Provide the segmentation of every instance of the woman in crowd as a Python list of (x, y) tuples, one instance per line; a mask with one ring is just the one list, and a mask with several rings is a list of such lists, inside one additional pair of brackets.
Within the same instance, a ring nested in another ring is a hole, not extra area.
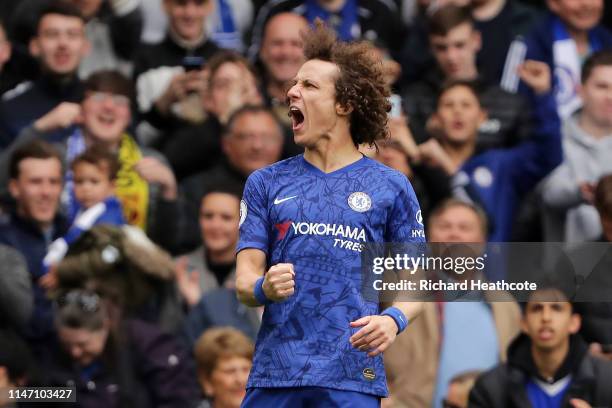
[(57, 338), (44, 358), (42, 371), (46, 377), (45, 384), (49, 386), (70, 386), (75, 388), (79, 406), (86, 408), (95, 407), (127, 407), (134, 408), (167, 407), (186, 408), (193, 407), (197, 401), (197, 388), (195, 373), (185, 350), (181, 348), (172, 336), (163, 333), (156, 327), (140, 321), (119, 319), (112, 304), (102, 300), (96, 293), (85, 290), (73, 290), (59, 297), (56, 302), (55, 319)]
[(224, 327), (207, 330), (199, 339), (194, 348), (198, 373), (198, 380), (207, 399), (200, 404), (197, 408), (239, 408), (246, 393), (246, 385), (254, 351), (254, 345), (246, 336), (236, 329)]

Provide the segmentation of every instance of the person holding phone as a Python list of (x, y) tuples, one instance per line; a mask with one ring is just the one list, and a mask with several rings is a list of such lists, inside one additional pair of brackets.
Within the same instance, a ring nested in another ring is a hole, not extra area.
[(163, 7), (169, 22), (167, 33), (163, 41), (157, 44), (143, 46), (135, 58), (134, 69), (134, 77), (137, 85), (138, 107), (144, 118), (158, 132), (153, 132), (154, 136), (160, 136), (162, 132), (166, 133), (185, 123), (202, 123), (205, 117), (201, 104), (198, 104), (195, 97), (205, 89), (207, 79), (206, 62), (220, 50), (217, 44), (207, 37), (205, 21), (214, 10), (214, 0), (163, 0)]

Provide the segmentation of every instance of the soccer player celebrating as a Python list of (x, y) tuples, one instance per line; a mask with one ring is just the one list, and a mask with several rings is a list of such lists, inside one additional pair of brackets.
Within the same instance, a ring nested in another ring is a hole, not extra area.
[(422, 227), (419, 206), (412, 188), (404, 175), (362, 155), (356, 146), (385, 138), (389, 92), (385, 85), (380, 64), (367, 44), (337, 42), (333, 33), (318, 22), (315, 28), (305, 35), (305, 62), (299, 70), (287, 95), (295, 142), (304, 147), (305, 153), (254, 172), (247, 181), (241, 205), (236, 284), (239, 300), (249, 306), (266, 305), (243, 407), (379, 407), (381, 397), (388, 395), (381, 353), (420, 311), (419, 302), (395, 303), (380, 313), (379, 303), (366, 299), (360, 292), (362, 280), (360, 251), (369, 243), (422, 241)]

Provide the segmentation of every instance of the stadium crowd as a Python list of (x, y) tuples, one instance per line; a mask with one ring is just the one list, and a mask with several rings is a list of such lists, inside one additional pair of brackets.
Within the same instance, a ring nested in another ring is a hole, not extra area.
[[(372, 44), (393, 94), (388, 138), (376, 146), (360, 146), (363, 153), (403, 173), (410, 181), (420, 202), (428, 242), (559, 242), (578, 245), (567, 256), (580, 258), (581, 244), (612, 242), (612, 3), (594, 0), (2, 0), (0, 14), (0, 388), (23, 386), (74, 386), (80, 407), (239, 407), (244, 395), (263, 307), (248, 308), (237, 300), (234, 284), (242, 190), (250, 173), (303, 151), (294, 141), (286, 100), (287, 89), (304, 60), (301, 32), (319, 17), (344, 41), (365, 40)], [(508, 294), (482, 293), (471, 302), (431, 302), (384, 355), (390, 394), (383, 407), (612, 407), (612, 278), (603, 278), (611, 302), (581, 302), (553, 282), (520, 305)], [(606, 250), (597, 267), (612, 272), (612, 251)], [(0, 397), (0, 407), (29, 406)]]

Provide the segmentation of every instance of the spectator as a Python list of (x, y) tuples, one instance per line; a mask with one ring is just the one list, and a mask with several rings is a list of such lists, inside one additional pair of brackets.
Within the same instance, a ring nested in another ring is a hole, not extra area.
[(92, 46), (90, 54), (84, 58), (79, 67), (79, 75), (83, 80), (94, 72), (105, 69), (119, 70), (126, 75), (130, 75), (132, 67), (131, 59), (139, 44), (143, 23), (140, 8), (141, 0), (68, 0), (78, 7), (86, 21), (85, 32)]
[[(5, 148), (13, 142), (21, 130), (63, 102), (80, 102), (83, 92), (82, 86), (76, 74), (81, 60), (89, 50), (89, 44), (85, 36), (85, 22), (77, 8), (58, 0), (43, 8), (37, 26), (37, 33), (30, 43), (30, 52), (39, 59), (42, 73), (39, 79), (33, 82), (25, 82), (3, 95), (0, 105), (0, 149)], [(52, 135), (54, 140), (59, 140), (67, 134), (61, 130)]]
[(521, 73), (524, 79), (532, 85), (538, 94), (538, 104), (534, 107), (538, 120), (532, 140), (526, 141), (511, 149), (494, 149), (480, 154), (476, 153), (476, 137), (478, 128), (486, 116), (479, 102), (477, 91), (469, 82), (452, 82), (442, 89), (437, 106), (436, 119), (440, 122), (441, 135), (439, 139), (430, 139), (419, 146), (419, 156), (422, 161), (431, 167), (442, 169), (447, 176), (452, 178), (452, 185), (455, 196), (476, 202), (484, 208), (491, 223), (489, 240), (495, 242), (506, 241), (510, 239), (514, 219), (520, 201), (535, 185), (561, 162), (562, 158), (559, 123), (554, 107), (554, 100), (550, 92), (550, 73), (546, 64), (530, 60), (522, 68)]
[[(502, 81), (502, 87), (507, 90), (513, 92), (517, 90), (519, 79), (516, 75), (516, 67), (525, 59), (531, 59), (545, 62), (554, 74), (554, 89), (558, 113), (561, 118), (565, 119), (574, 113), (581, 105), (581, 99), (577, 91), (579, 87), (582, 63), (588, 56), (597, 51), (612, 47), (612, 33), (600, 25), (603, 9), (603, 0), (596, 0), (585, 2), (578, 2), (571, 0), (548, 0), (547, 4), (550, 11), (533, 29), (522, 41), (523, 45), (511, 48), (506, 59), (506, 64)], [(520, 91), (532, 97), (532, 93), (528, 88), (525, 83), (521, 83)]]
[(238, 227), (240, 215), (240, 206), (241, 190), (218, 186), (211, 188), (203, 198), (200, 210), (200, 224), (203, 246), (178, 261), (177, 273), (177, 285), (191, 309), (186, 321), (185, 327), (189, 345), (193, 344), (206, 329), (217, 326), (231, 326), (240, 330), (254, 341), (261, 321), (261, 310), (246, 307), (238, 302), (234, 288), (235, 270), (235, 253), (238, 237)]
[(282, 0), (269, 2), (260, 9), (253, 28), (253, 42), (250, 55), (255, 55), (261, 43), (263, 30), (270, 18), (276, 14), (283, 12), (293, 12), (304, 16), (311, 25), (316, 18), (320, 18), (336, 31), (339, 40), (347, 41), (358, 40), (366, 40), (377, 44), (392, 52), (397, 52), (402, 45), (405, 34), (396, 5), (387, 1), (375, 0), (341, 0), (337, 1), (315, 0), (310, 1), (296, 0)]
[[(242, 190), (249, 174), (258, 169), (272, 164), (280, 159), (283, 142), (282, 130), (271, 111), (265, 107), (251, 106), (247, 105), (235, 112), (229, 119), (221, 141), (222, 147), (226, 160), (213, 168), (204, 172), (198, 173), (184, 180), (181, 184), (181, 190), (186, 202), (187, 207), (184, 212), (188, 218), (187, 227), (197, 225), (198, 213), (202, 198), (213, 184), (222, 184)], [(199, 231), (186, 231), (187, 236), (186, 241), (192, 245), (199, 241)]]
[(476, 64), (476, 58), (482, 46), (482, 35), (476, 29), (468, 8), (455, 6), (451, 4), (440, 8), (430, 17), (428, 26), (430, 49), (436, 60), (438, 69), (429, 71), (423, 80), (416, 83), (407, 88), (404, 93), (404, 105), (411, 129), (419, 143), (424, 141), (437, 130), (434, 122), (431, 118), (436, 108), (436, 98), (443, 83), (450, 80), (462, 80), (477, 81), (484, 110), (488, 113), (487, 120), (480, 125), (477, 140), (478, 149), (512, 146), (529, 136), (529, 111), (522, 97), (508, 93), (497, 86), (488, 82), (482, 77)]
[(215, 328), (207, 331), (199, 338), (194, 350), (197, 363), (198, 379), (202, 390), (210, 403), (203, 401), (197, 408), (239, 408), (246, 393), (246, 383), (251, 368), (254, 351), (254, 344), (240, 332), (231, 328)]
[(201, 124), (183, 126), (174, 132), (169, 132), (165, 142), (160, 148), (169, 161), (179, 181), (193, 174), (212, 168), (222, 159), (221, 138), (222, 128), (234, 111), (245, 105), (261, 105), (261, 97), (257, 88), (257, 82), (251, 66), (245, 58), (231, 51), (221, 51), (212, 58), (208, 65), (209, 78), (208, 83), (200, 101), (207, 113), (207, 119)]
[(204, 20), (213, 10), (211, 0), (163, 0), (164, 9), (169, 19), (169, 25), (164, 41), (154, 45), (144, 45), (136, 56), (134, 66), (134, 77), (137, 83), (138, 107), (148, 123), (159, 130), (154, 136), (159, 138), (159, 132), (176, 126), (176, 120), (180, 123), (186, 121), (201, 123), (204, 117), (199, 95), (205, 86), (206, 75), (203, 66), (220, 48), (207, 37)]
[(40, 282), (43, 272), (42, 262), (51, 242), (65, 233), (67, 228), (67, 222), (58, 212), (60, 196), (62, 189), (62, 163), (59, 153), (48, 143), (41, 141), (34, 141), (15, 150), (11, 156), (9, 168), (9, 190), (16, 203), (12, 213), (0, 226), (0, 243), (11, 246), (21, 253), (26, 260), (34, 295), (34, 311), (26, 332), (27, 338), (33, 342), (43, 341), (52, 329), (52, 314), (51, 305)]
[(54, 241), (51, 245), (48, 252), (43, 261), (44, 267), (48, 269), (62, 260), (68, 250), (68, 247), (80, 237), (82, 233), (97, 224), (104, 224), (121, 225), (125, 224), (120, 203), (115, 195), (115, 185), (119, 164), (115, 155), (100, 147), (93, 146), (75, 158), (71, 164), (74, 182), (74, 197), (77, 208), (75, 217), (66, 235)]
[[(205, 28), (210, 39), (223, 48), (243, 53), (246, 49), (245, 40), (250, 32), (254, 13), (252, 1), (234, 0), (212, 0), (208, 6), (214, 8), (205, 21)], [(142, 5), (145, 23), (143, 38), (144, 43), (155, 43), (160, 41), (163, 37), (167, 28), (167, 19), (162, 8), (162, 1), (145, 1)]]
[(270, 17), (264, 28), (262, 42), (257, 61), (262, 82), (263, 97), (266, 105), (273, 111), (278, 121), (282, 124), (285, 138), (282, 157), (287, 158), (302, 153), (303, 149), (294, 143), (291, 125), (291, 120), (287, 114), (286, 93), (290, 83), (297, 73), (304, 60), (303, 47), (301, 32), (309, 27), (306, 19), (298, 14), (289, 12), (283, 12)]
[(86, 407), (173, 407), (180, 408), (193, 406), (197, 400), (197, 388), (194, 371), (187, 354), (171, 335), (162, 333), (157, 327), (137, 320), (117, 320), (112, 313), (112, 306), (104, 301), (95, 293), (83, 290), (73, 290), (60, 297), (57, 302), (55, 321), (58, 337), (58, 344), (51, 344), (42, 361), (47, 386), (60, 386), (73, 385), (76, 389), (79, 405)]
[(235, 277), (235, 251), (238, 238), (238, 223), (240, 216), (240, 205), (241, 191), (237, 189), (233, 191), (229, 188), (211, 188), (202, 199), (199, 214), (199, 222), (203, 246), (188, 254), (178, 260), (177, 277), (177, 282), (183, 298), (190, 307), (195, 306), (208, 291), (221, 287), (232, 288)]
[(26, 327), (31, 317), (33, 309), (33, 294), (31, 281), (26, 262), (21, 253), (16, 249), (2, 244), (0, 247), (0, 329), (7, 328), (21, 331)]
[(271, 107), (280, 122), (287, 128), (291, 128), (291, 121), (287, 114), (286, 93), (288, 84), (295, 76), (305, 60), (303, 52), (303, 44), (301, 32), (309, 27), (306, 18), (294, 13), (284, 12), (271, 17), (264, 27), (261, 46), (259, 50), (259, 61), (261, 62), (264, 96), (267, 106)]
[(480, 374), (480, 371), (469, 371), (457, 375), (450, 380), (446, 397), (443, 402), (443, 408), (468, 408), (468, 402), (469, 394), (477, 378)]
[(402, 63), (404, 75), (403, 83), (407, 85), (418, 80), (427, 75), (429, 68), (433, 62), (433, 57), (428, 48), (428, 18), (438, 10), (452, 4), (457, 7), (469, 7), (476, 30), (481, 33), (481, 46), (477, 55), (477, 63), (482, 78), (487, 85), (495, 85), (500, 83), (507, 51), (513, 39), (528, 32), (537, 20), (538, 15), (534, 9), (520, 1), (514, 0), (418, 0), (419, 7), (418, 18), (415, 19), (410, 31), (410, 35), (404, 45), (402, 53)]
[(593, 204), (593, 195), (597, 180), (604, 175), (612, 172), (612, 163), (610, 159), (612, 152), (612, 49), (592, 54), (585, 63), (582, 72), (582, 85), (579, 90), (584, 107), (565, 120), (562, 130), (564, 161), (544, 182), (540, 189), (545, 207), (543, 217), (546, 228), (545, 240), (555, 242), (579, 242), (597, 239), (602, 233), (600, 218)]
[(151, 69), (164, 66), (176, 67), (181, 65), (184, 56), (195, 55), (208, 59), (218, 50), (217, 45), (208, 39), (205, 30), (204, 20), (213, 10), (209, 0), (162, 0), (164, 10), (169, 20), (169, 25), (164, 40), (158, 44), (144, 47), (137, 56), (135, 63), (135, 77)]
[(576, 335), (580, 327), (580, 316), (574, 312), (572, 304), (564, 293), (555, 288), (541, 288), (531, 294), (529, 300), (524, 307), (521, 325), (523, 334), (513, 341), (508, 350), (508, 362), (497, 366), (479, 378), (470, 394), (469, 407), (539, 407), (562, 406), (585, 407), (610, 406), (612, 402), (612, 390), (609, 386), (609, 379), (612, 374), (612, 363), (589, 356), (587, 346), (581, 338)]
[[(575, 296), (575, 309), (581, 316), (582, 322), (580, 330), (580, 334), (589, 345), (592, 354), (612, 361), (612, 349), (609, 348), (612, 343), (612, 303), (609, 295), (612, 284), (612, 277), (610, 273), (612, 266), (612, 248), (610, 244), (612, 240), (612, 175), (608, 174), (599, 180), (593, 194), (593, 204), (599, 215), (603, 232), (598, 238), (571, 248), (568, 252), (565, 260), (559, 262), (555, 268), (559, 281), (570, 282), (580, 282), (580, 287)], [(581, 282), (575, 279), (582, 278)]]
[[(455, 375), (470, 370), (490, 368), (505, 358), (505, 349), (519, 330), (519, 308), (508, 293), (501, 292), (472, 293), (470, 298), (483, 300), (444, 302), (425, 302), (422, 315), (408, 326), (407, 335), (399, 336), (384, 355), (391, 395), (395, 401), (409, 407), (441, 407), (449, 382)], [(455, 243), (486, 243), (487, 219), (483, 211), (475, 206), (452, 199), (442, 203), (431, 214), (427, 230), (430, 242)]]
[[(130, 109), (133, 93), (132, 83), (116, 71), (101, 71), (89, 77), (85, 84), (85, 96), (81, 104), (62, 104), (52, 111), (35, 122), (33, 126), (25, 129), (14, 144), (20, 145), (30, 140), (48, 137), (49, 132), (59, 128), (72, 128), (70, 136), (56, 145), (68, 163), (90, 146), (97, 145), (118, 154), (120, 168), (118, 173), (116, 194), (122, 204), (125, 220), (130, 224), (140, 227), (156, 242), (170, 251), (178, 245), (181, 224), (175, 177), (162, 156), (158, 153), (149, 149), (139, 147), (127, 131), (131, 116)], [(72, 197), (73, 183), (73, 173), (69, 170), (66, 174), (65, 205), (70, 214), (75, 214), (77, 207)]]
[(229, 52), (211, 60), (210, 69), (210, 80), (208, 85), (204, 103), (210, 113), (213, 114), (222, 125), (226, 125), (231, 115), (241, 107), (247, 104), (257, 105), (261, 104), (261, 97), (257, 89), (257, 81), (253, 70), (249, 63), (237, 54)]

